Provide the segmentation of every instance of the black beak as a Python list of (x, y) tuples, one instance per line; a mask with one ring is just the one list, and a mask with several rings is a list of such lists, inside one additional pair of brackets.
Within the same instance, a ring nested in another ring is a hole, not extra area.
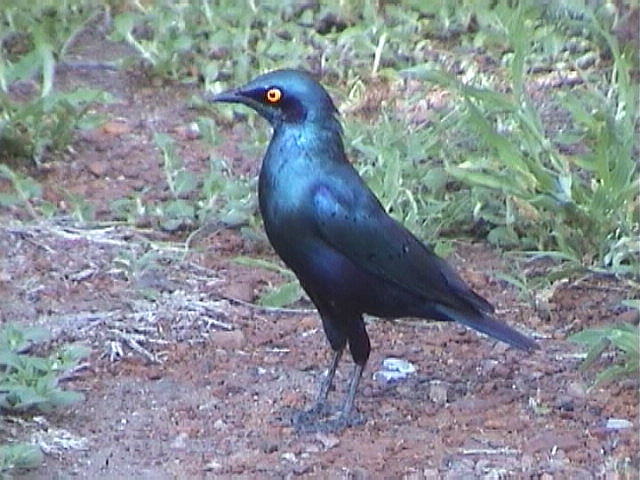
[(255, 100), (251, 95), (251, 91), (241, 88), (237, 88), (229, 90), (217, 94), (207, 93), (204, 94), (204, 98), (209, 102), (219, 102), (241, 104), (247, 106), (260, 114), (268, 120), (271, 121), (274, 114), (269, 112), (269, 109), (263, 104)]
[(205, 94), (204, 98), (210, 102), (215, 102), (238, 103), (246, 103), (246, 97), (240, 94), (237, 89), (232, 89), (234, 90), (230, 90), (216, 94), (209, 93)]

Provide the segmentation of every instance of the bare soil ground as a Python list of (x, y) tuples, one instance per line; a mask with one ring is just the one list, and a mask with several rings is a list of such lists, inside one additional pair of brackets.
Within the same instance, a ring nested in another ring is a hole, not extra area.
[[(514, 290), (490, 274), (505, 269), (501, 256), (482, 244), (459, 243), (451, 260), (475, 289), (495, 304), (501, 318), (537, 336), (542, 349), (528, 356), (457, 326), (410, 320), (392, 322), (372, 320), (368, 326), (374, 349), (357, 398), (357, 409), (368, 418), (365, 424), (337, 434), (298, 434), (285, 422), (292, 409), (310, 404), (331, 354), (311, 304), (295, 310), (270, 311), (250, 305), (260, 290), (279, 279), (273, 273), (239, 266), (229, 261), (236, 254), (273, 255), (268, 247), (233, 230), (222, 230), (199, 238), (189, 249), (159, 248), (159, 262), (152, 268), (127, 273), (117, 266), (125, 251), (142, 253), (163, 240), (179, 240), (156, 230), (119, 226), (85, 229), (60, 221), (33, 224), (12, 210), (0, 211), (0, 322), (17, 321), (49, 327), (56, 342), (81, 341), (93, 347), (89, 362), (66, 384), (87, 394), (84, 403), (39, 417), (0, 417), (0, 440), (29, 439), (39, 442), (47, 456), (42, 467), (15, 476), (24, 479), (108, 478), (156, 479), (205, 478), (543, 478), (638, 478), (639, 456), (638, 382), (589, 387), (592, 377), (579, 371), (580, 349), (565, 340), (569, 334), (587, 327), (637, 320), (635, 313), (619, 308), (619, 301), (630, 296), (625, 283), (608, 278), (590, 277), (560, 284), (550, 294), (542, 314), (518, 298)], [(173, 135), (188, 169), (203, 172), (210, 147), (181, 133), (197, 114), (186, 107), (195, 88), (165, 84), (154, 86), (127, 71), (59, 68), (58, 81), (61, 89), (87, 85), (111, 91), (120, 101), (102, 108), (113, 119), (106, 127), (81, 133), (65, 159), (48, 165), (41, 177), (47, 199), (63, 207), (69, 193), (79, 194), (96, 207), (98, 218), (108, 219), (108, 202), (148, 187), (147, 198), (162, 198), (167, 193), (159, 155), (151, 140), (154, 130)], [(106, 43), (96, 32), (83, 35), (75, 49), (79, 59), (110, 60), (124, 54), (121, 46)], [(405, 358), (418, 368), (414, 375), (391, 385), (373, 379), (385, 357)], [(242, 129), (231, 130), (218, 153), (256, 172), (259, 159), (243, 159), (234, 144), (242, 142)], [(337, 406), (342, 399), (351, 365), (345, 357), (330, 398)], [(634, 427), (620, 430), (604, 428), (611, 417), (630, 420)], [(162, 293), (152, 300), (143, 294), (149, 286)]]

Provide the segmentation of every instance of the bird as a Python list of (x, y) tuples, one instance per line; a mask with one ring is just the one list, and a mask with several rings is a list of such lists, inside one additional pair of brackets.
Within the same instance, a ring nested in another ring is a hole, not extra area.
[[(312, 407), (291, 420), (301, 429), (339, 431), (366, 421), (352, 412), (358, 386), (371, 352), (371, 346), (363, 315), (389, 319), (412, 317), (460, 323), (524, 351), (531, 351), (539, 347), (534, 340), (494, 317), (494, 306), (469, 287), (449, 264), (401, 224), (390, 216), (346, 156), (338, 110), (327, 91), (306, 70), (280, 69), (260, 75), (243, 86), (205, 97), (208, 101), (241, 104), (255, 111), (270, 123), (273, 132), (260, 168), (258, 183), (258, 203), (267, 237), (277, 254), (293, 272), (318, 311), (326, 337), (333, 353), (329, 367)], [(344, 402), (336, 414), (330, 415), (327, 400), (340, 359), (347, 345), (354, 363)]]

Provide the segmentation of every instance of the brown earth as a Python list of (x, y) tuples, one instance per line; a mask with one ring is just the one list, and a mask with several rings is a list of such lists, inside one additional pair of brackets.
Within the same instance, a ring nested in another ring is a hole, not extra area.
[[(77, 340), (93, 347), (87, 363), (64, 384), (86, 394), (85, 402), (35, 418), (6, 416), (0, 419), (0, 443), (15, 439), (36, 441), (46, 453), (43, 466), (14, 476), (25, 479), (110, 478), (158, 479), (187, 478), (491, 478), (638, 478), (638, 382), (629, 382), (589, 388), (594, 372), (580, 372), (581, 349), (566, 341), (567, 336), (586, 327), (638, 320), (636, 313), (620, 308), (619, 301), (632, 295), (626, 282), (592, 276), (557, 284), (553, 290), (541, 293), (543, 307), (535, 310), (510, 287), (490, 273), (507, 270), (501, 255), (482, 244), (458, 243), (451, 260), (470, 284), (496, 306), (499, 316), (537, 337), (542, 349), (529, 356), (457, 326), (411, 320), (391, 322), (372, 320), (367, 324), (374, 350), (360, 388), (356, 406), (368, 422), (338, 434), (298, 434), (286, 423), (292, 410), (310, 404), (330, 355), (317, 315), (309, 303), (290, 310), (267, 310), (250, 304), (266, 286), (282, 281), (274, 272), (238, 266), (229, 260), (238, 253), (274, 257), (264, 240), (249, 239), (238, 230), (222, 230), (202, 236), (185, 249), (179, 238), (156, 230), (106, 223), (87, 229), (67, 220), (29, 222), (17, 209), (0, 210), (0, 292), (0, 322), (16, 321), (50, 327), (55, 344)], [(57, 77), (60, 89), (86, 85), (109, 90), (119, 101), (100, 108), (112, 119), (103, 128), (81, 133), (63, 160), (46, 164), (40, 177), (47, 198), (64, 210), (71, 192), (95, 205), (97, 218), (108, 220), (109, 202), (148, 188), (145, 199), (165, 198), (166, 186), (160, 156), (153, 142), (153, 132), (166, 132), (176, 140), (181, 157), (190, 171), (204, 172), (211, 147), (185, 133), (198, 114), (187, 106), (197, 88), (163, 84), (149, 86), (149, 81), (124, 71), (61, 67)], [(124, 48), (87, 33), (74, 50), (79, 59), (111, 60), (123, 55)], [(400, 357), (416, 365), (416, 374), (392, 385), (372, 378), (386, 357)], [(226, 131), (227, 143), (218, 149), (239, 171), (255, 173), (259, 165), (231, 145), (242, 142), (242, 128)], [(335, 406), (341, 401), (352, 365), (345, 356), (330, 397)], [(156, 260), (151, 267), (123, 268), (123, 260), (156, 249)], [(634, 426), (619, 430), (605, 428), (608, 419), (627, 419)], [(149, 287), (161, 293), (153, 299), (144, 295)], [(597, 364), (598, 369), (615, 360), (610, 356)]]

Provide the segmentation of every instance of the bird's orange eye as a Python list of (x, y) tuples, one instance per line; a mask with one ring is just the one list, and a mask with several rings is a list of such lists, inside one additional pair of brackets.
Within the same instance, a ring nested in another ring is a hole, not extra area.
[(270, 88), (266, 93), (266, 98), (267, 102), (274, 104), (278, 103), (281, 99), (282, 97), (282, 93), (280, 89), (276, 88)]

